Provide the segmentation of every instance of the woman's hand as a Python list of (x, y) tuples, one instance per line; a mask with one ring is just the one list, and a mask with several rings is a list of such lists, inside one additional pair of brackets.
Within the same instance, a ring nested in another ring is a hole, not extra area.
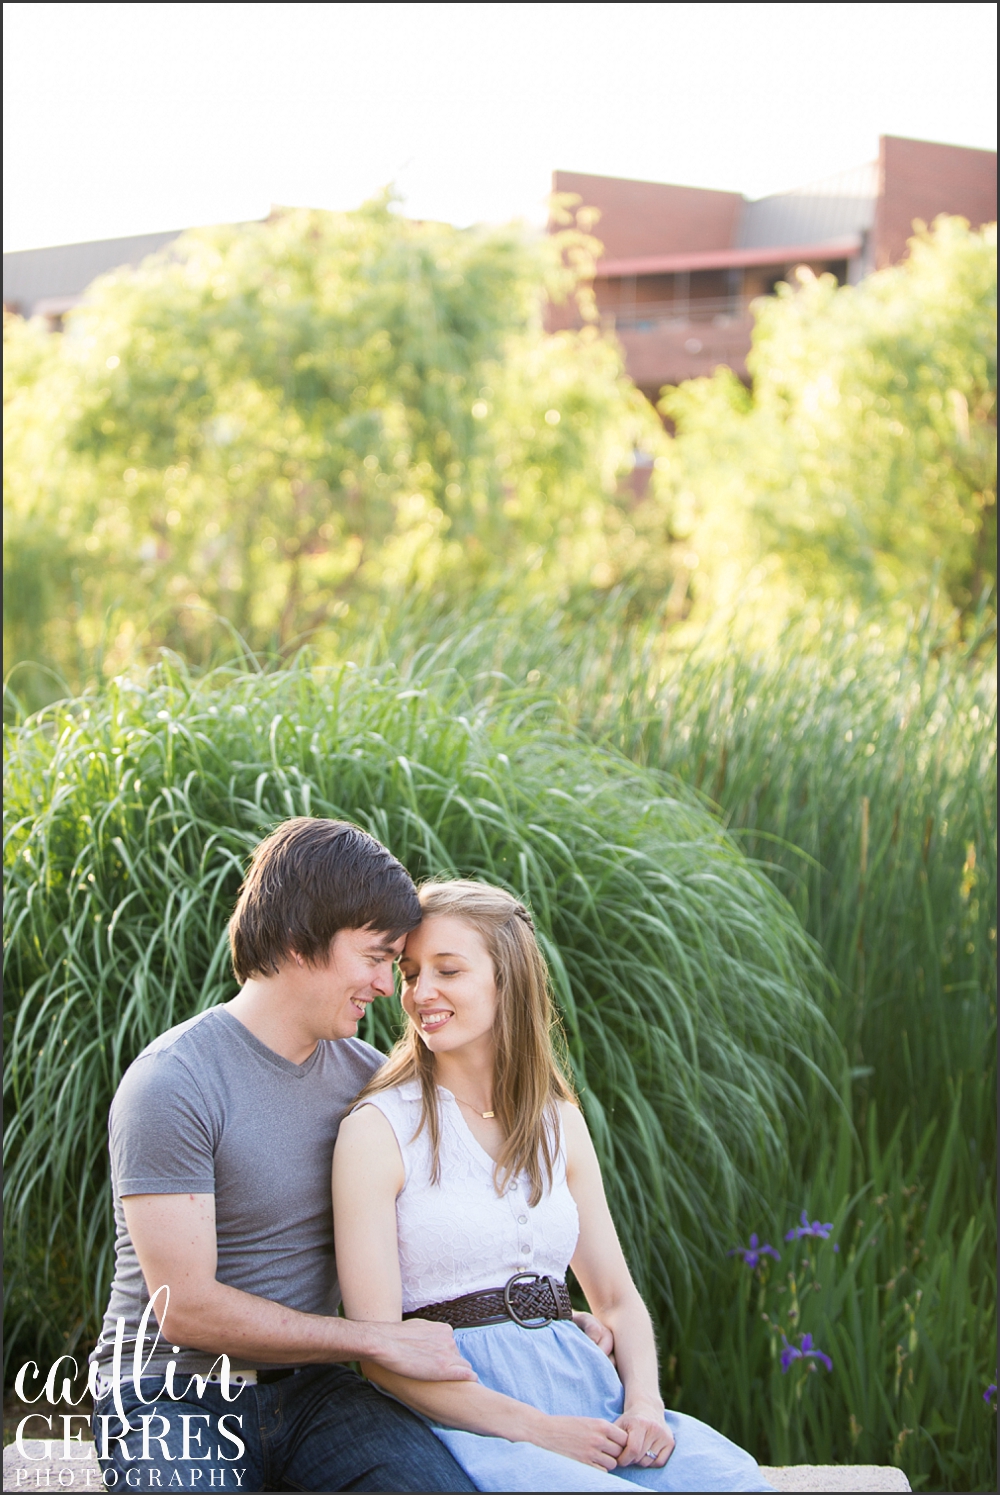
[(601, 1419), (576, 1416), (543, 1415), (542, 1424), (532, 1440), (540, 1446), (577, 1461), (609, 1472), (614, 1470), (627, 1441), (627, 1432), (620, 1427)]
[(675, 1441), (671, 1431), (664, 1420), (664, 1407), (651, 1401), (630, 1405), (616, 1421), (616, 1428), (627, 1435), (627, 1441), (617, 1460), (617, 1467), (636, 1465), (642, 1468), (663, 1467), (673, 1450)]

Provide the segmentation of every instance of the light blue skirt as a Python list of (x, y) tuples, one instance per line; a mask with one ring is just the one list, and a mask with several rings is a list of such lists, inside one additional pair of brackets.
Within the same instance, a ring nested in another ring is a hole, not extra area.
[[(626, 1467), (612, 1474), (526, 1442), (517, 1442), (436, 1426), (432, 1428), (481, 1491), (514, 1492), (565, 1492), (626, 1490), (637, 1485), (656, 1491), (697, 1492), (772, 1491), (752, 1457), (696, 1418), (668, 1411), (664, 1417), (675, 1438), (675, 1447), (664, 1468)], [(574, 1323), (558, 1320), (539, 1330), (524, 1330), (512, 1322), (455, 1332), (459, 1349), (478, 1374), (481, 1384), (551, 1414), (596, 1417), (613, 1422), (623, 1411), (624, 1389), (610, 1361)]]

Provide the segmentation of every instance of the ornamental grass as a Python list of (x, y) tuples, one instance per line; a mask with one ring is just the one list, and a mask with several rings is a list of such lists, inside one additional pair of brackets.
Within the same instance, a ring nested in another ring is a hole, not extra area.
[[(147, 676), (54, 706), (8, 731), (6, 832), (8, 1353), (10, 1365), (85, 1346), (103, 1312), (112, 1248), (106, 1150), (106, 1108), (125, 1065), (158, 1031), (233, 994), (224, 929), (250, 846), (278, 820), (294, 814), (345, 816), (371, 829), (420, 877), (448, 872), (500, 881), (531, 903), (550, 960), (575, 1080), (597, 1143), (623, 1244), (657, 1323), (667, 1404), (703, 1417), (768, 1461), (898, 1463), (916, 1488), (994, 1488), (996, 1421), (982, 1395), (995, 1379), (995, 793), (995, 695), (985, 641), (963, 651), (924, 631), (897, 638), (877, 622), (791, 630), (767, 652), (735, 644), (673, 656), (611, 604), (600, 626), (573, 631), (557, 616), (397, 619), (382, 633), (342, 642), (356, 662), (320, 667), (306, 657), (267, 673), (247, 662), (198, 677), (169, 659)], [(385, 1048), (400, 1016), (389, 1000), (373, 1008), (362, 1036)]]

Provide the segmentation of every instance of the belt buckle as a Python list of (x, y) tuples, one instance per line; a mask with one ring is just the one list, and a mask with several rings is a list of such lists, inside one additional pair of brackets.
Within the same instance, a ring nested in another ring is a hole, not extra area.
[(553, 1316), (543, 1316), (540, 1322), (530, 1322), (519, 1315), (511, 1300), (512, 1288), (521, 1281), (546, 1282), (552, 1295), (554, 1304), (558, 1313), (558, 1301), (551, 1277), (543, 1277), (535, 1272), (521, 1272), (510, 1276), (502, 1291), (505, 1310), (509, 1318), (521, 1327), (530, 1330), (542, 1329), (553, 1322)]

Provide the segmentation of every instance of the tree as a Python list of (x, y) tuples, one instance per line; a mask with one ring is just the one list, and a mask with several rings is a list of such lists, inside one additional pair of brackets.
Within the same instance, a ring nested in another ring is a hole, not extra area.
[(6, 576), (13, 605), (4, 615), (7, 659), (49, 659), (72, 677), (104, 640), (112, 672), (140, 645), (168, 644), (197, 659), (219, 635), (214, 619), (222, 616), (256, 649), (283, 651), (378, 598), (422, 587), (453, 597), (482, 586), (607, 587), (633, 562), (634, 533), (617, 490), (638, 446), (657, 449), (658, 421), (623, 375), (618, 351), (591, 328), (546, 336), (540, 319), (544, 293), (573, 294), (577, 281), (566, 260), (586, 260), (592, 243), (577, 229), (537, 244), (517, 230), (469, 231), (406, 221), (381, 200), (355, 213), (281, 212), (266, 223), (191, 232), (139, 268), (104, 277), (55, 338), (14, 319), (9, 325)]
[(973, 234), (962, 219), (942, 218), (912, 241), (908, 259), (850, 288), (800, 270), (796, 287), (779, 286), (778, 297), (757, 302), (749, 392), (727, 370), (663, 393), (662, 408), (677, 425), (669, 463), (676, 528), (699, 557), (702, 605), (742, 587), (754, 565), (800, 598), (832, 597), (867, 604), (899, 597), (921, 605), (935, 573), (950, 605), (967, 614), (996, 579), (996, 228)]

